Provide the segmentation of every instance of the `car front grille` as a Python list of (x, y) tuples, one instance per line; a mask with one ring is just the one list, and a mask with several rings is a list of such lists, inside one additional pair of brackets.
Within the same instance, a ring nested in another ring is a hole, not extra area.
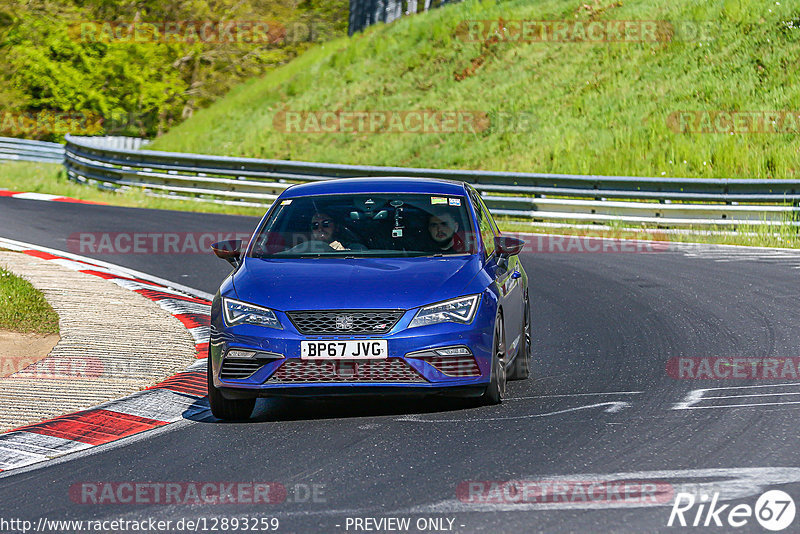
[(386, 383), (397, 382), (427, 382), (423, 377), (403, 360), (398, 358), (377, 360), (313, 360), (287, 359), (275, 372), (269, 380), (273, 382), (288, 383), (311, 382), (382, 382)]
[(326, 310), (324, 311), (298, 311), (288, 312), (289, 318), (300, 333), (306, 335), (319, 335), (384, 334), (390, 331), (403, 315), (404, 310)]
[(220, 372), (220, 379), (243, 379), (247, 378), (260, 369), (267, 362), (244, 358), (224, 358)]

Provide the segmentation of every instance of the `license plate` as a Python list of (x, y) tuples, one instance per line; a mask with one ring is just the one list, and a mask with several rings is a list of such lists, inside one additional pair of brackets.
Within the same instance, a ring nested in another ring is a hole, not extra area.
[(386, 359), (388, 356), (388, 348), (386, 340), (348, 340), (346, 341), (301, 341), (301, 359)]

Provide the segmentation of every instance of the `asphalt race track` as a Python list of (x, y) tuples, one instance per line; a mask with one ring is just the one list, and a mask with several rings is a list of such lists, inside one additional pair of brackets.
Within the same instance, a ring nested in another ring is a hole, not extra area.
[[(522, 257), (531, 281), (535, 379), (509, 383), (509, 398), (501, 406), (476, 408), (459, 401), (259, 401), (254, 421), (244, 424), (220, 423), (205, 417), (70, 457), (0, 477), (1, 515), (27, 519), (166, 519), (255, 516), (280, 518), (279, 532), (357, 532), (352, 518), (411, 517), (412, 533), (417, 519), (444, 519), (438, 531), (465, 532), (654, 532), (659, 531), (766, 532), (753, 518), (742, 528), (667, 527), (672, 499), (655, 506), (605, 502), (473, 502), (457, 490), (474, 481), (565, 481), (610, 480), (649, 481), (736, 496), (724, 504), (753, 504), (767, 489), (780, 489), (800, 499), (800, 450), (797, 431), (800, 380), (677, 380), (666, 373), (668, 359), (679, 357), (800, 357), (798, 258), (716, 253), (707, 246), (697, 252), (528, 254)], [(66, 239), (75, 232), (253, 231), (256, 218), (154, 211), (0, 198), (0, 236), (67, 251)], [(73, 503), (68, 492), (74, 484), (99, 481), (164, 482), (278, 482), (288, 489), (287, 501), (278, 504), (154, 505), (131, 504), (99, 505)], [(85, 254), (212, 293), (229, 268), (210, 253), (169, 255)], [(800, 531), (800, 518), (787, 531)]]

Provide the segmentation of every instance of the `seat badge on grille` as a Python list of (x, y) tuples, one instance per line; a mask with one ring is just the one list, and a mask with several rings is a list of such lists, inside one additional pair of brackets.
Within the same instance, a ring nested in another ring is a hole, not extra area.
[(347, 315), (336, 315), (336, 330), (348, 330), (352, 329), (354, 324), (354, 320), (353, 316)]

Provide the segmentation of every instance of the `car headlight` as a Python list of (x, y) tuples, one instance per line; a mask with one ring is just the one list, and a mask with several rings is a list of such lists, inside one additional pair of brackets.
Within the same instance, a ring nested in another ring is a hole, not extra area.
[(241, 324), (248, 324), (267, 327), (271, 328), (282, 329), (282, 326), (272, 310), (258, 306), (227, 298), (223, 298), (223, 305), (225, 320), (226, 324), (230, 326)]
[(462, 323), (466, 324), (471, 322), (475, 315), (480, 299), (480, 295), (470, 295), (422, 307), (411, 322), (408, 328), (447, 322)]

